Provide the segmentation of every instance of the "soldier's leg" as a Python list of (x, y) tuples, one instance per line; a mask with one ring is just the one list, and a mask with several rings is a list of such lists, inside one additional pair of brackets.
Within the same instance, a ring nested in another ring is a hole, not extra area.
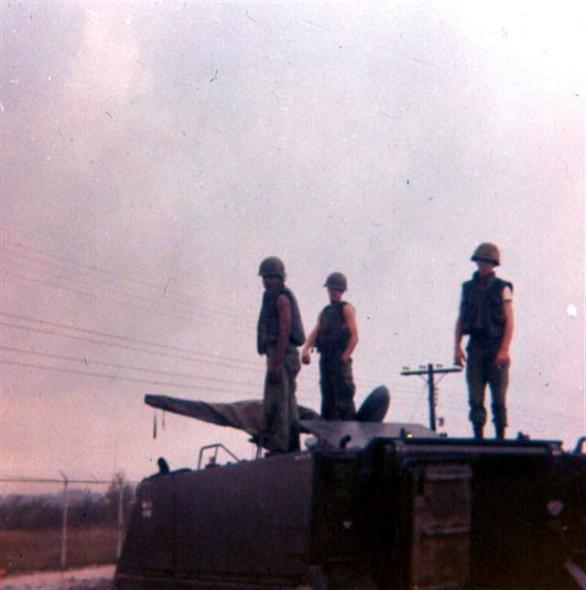
[(333, 365), (333, 378), (335, 393), (336, 416), (338, 420), (354, 420), (356, 417), (356, 410), (354, 402), (355, 386), (353, 379), (352, 366), (352, 360), (350, 359), (344, 364), (338, 356)]
[[(265, 435), (267, 439), (266, 447), (271, 451), (282, 452), (287, 452), (290, 443), (289, 439), (290, 429), (289, 405), (288, 392), (289, 391), (288, 380), (284, 366), (277, 380), (269, 380), (268, 371), (265, 380), (265, 386), (263, 403), (265, 422)], [(274, 349), (270, 349), (267, 353), (267, 365), (270, 366), (270, 360), (274, 353)]]
[(289, 415), (289, 445), (288, 450), (292, 452), (300, 450), (299, 433), (299, 415), (296, 397), (296, 379), (301, 367), (298, 350), (294, 349), (287, 353), (285, 361), (285, 366), (287, 375), (288, 385)]
[(509, 364), (496, 366), (493, 361), (491, 365), (489, 377), (489, 385), (491, 393), (493, 421), (495, 426), (495, 430), (496, 438), (501, 440), (505, 438), (505, 429), (507, 425), (506, 396), (509, 380)]
[(320, 384), (322, 400), (321, 401), (321, 417), (326, 420), (336, 420), (335, 389), (332, 380), (332, 372), (331, 361), (326, 355), (322, 354), (320, 358)]
[(486, 420), (486, 411), (484, 405), (484, 399), (486, 382), (483, 359), (481, 355), (470, 351), (468, 355), (466, 370), (466, 378), (468, 387), (469, 413), (469, 418), (473, 426), (475, 439), (483, 439), (483, 430)]

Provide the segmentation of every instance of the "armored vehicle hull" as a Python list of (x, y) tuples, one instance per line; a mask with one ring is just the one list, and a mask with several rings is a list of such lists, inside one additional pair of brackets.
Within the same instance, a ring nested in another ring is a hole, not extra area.
[(404, 424), (316, 423), (303, 423), (318, 439), (312, 450), (197, 470), (183, 470), (149, 477), (141, 483), (115, 579), (116, 590), (142, 590), (158, 588), (197, 589), (307, 588), (436, 589), (442, 588), (541, 589), (580, 588), (586, 552), (586, 455), (564, 452), (558, 442), (521, 440), (494, 442), (441, 438), (421, 426)]

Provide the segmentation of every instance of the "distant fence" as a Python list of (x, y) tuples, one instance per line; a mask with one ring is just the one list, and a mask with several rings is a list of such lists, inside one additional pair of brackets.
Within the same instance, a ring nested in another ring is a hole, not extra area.
[[(107, 543), (115, 545), (109, 548), (108, 554), (118, 558), (121, 552), (125, 529), (125, 522), (134, 499), (136, 482), (131, 482), (117, 475), (111, 480), (85, 479), (71, 479), (63, 471), (60, 478), (0, 477), (0, 536), (5, 535), (4, 547), (0, 546), (0, 558), (10, 562), (10, 553), (19, 550), (15, 547), (19, 542), (28, 549), (44, 538), (46, 544), (51, 544), (49, 553), (53, 554), (53, 561), (44, 566), (34, 565), (36, 557), (31, 554), (28, 564), (19, 563), (14, 569), (33, 569), (59, 566), (66, 569), (70, 563), (70, 551), (77, 544), (90, 544), (95, 541), (89, 535), (79, 537), (79, 531), (88, 529), (90, 525), (103, 525), (110, 533)], [(28, 532), (35, 543), (21, 540), (23, 531)], [(10, 563), (0, 563), (0, 567), (10, 569)], [(80, 556), (73, 560), (75, 565), (80, 565)], [(84, 555), (93, 554), (86, 546)], [(71, 543), (72, 531), (78, 537)], [(22, 558), (22, 548), (19, 554)], [(21, 559), (26, 561), (26, 556)]]

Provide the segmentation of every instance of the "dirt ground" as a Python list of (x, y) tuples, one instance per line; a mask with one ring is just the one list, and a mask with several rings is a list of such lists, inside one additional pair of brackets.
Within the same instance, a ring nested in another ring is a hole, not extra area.
[(99, 566), (61, 572), (45, 572), (10, 576), (0, 579), (0, 590), (111, 590), (114, 571), (114, 566)]
[[(53, 529), (40, 530), (29, 529), (0, 531), (0, 571), (5, 570), (8, 575), (24, 574), (29, 572), (56, 571), (60, 569), (62, 544), (61, 529)], [(67, 564), (70, 569), (81, 569), (89, 565), (104, 564), (113, 564), (116, 559), (116, 551), (118, 540), (118, 528), (109, 526), (98, 525), (83, 527), (70, 527), (68, 533)], [(0, 574), (0, 584), (2, 579)]]

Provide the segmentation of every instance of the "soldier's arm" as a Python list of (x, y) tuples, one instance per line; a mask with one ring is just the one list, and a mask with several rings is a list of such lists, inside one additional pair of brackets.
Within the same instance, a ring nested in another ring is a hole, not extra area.
[(462, 329), (461, 316), (459, 315), (455, 328), (455, 334), (454, 357), (454, 364), (458, 366), (463, 366), (465, 362), (466, 358), (462, 345), (463, 333)]
[(307, 338), (304, 346), (302, 350), (302, 362), (305, 364), (310, 364), (311, 361), (310, 356), (310, 350), (314, 347), (319, 327), (319, 317), (318, 321), (313, 329), (310, 333)]
[(513, 304), (512, 300), (503, 301), (503, 306), (505, 317), (505, 321), (504, 332), (502, 342), (495, 361), (497, 365), (502, 365), (510, 362), (510, 346), (512, 339), (514, 328), (514, 321)]
[(346, 348), (341, 357), (341, 359), (344, 363), (350, 359), (359, 339), (358, 337), (358, 333), (356, 317), (356, 312), (353, 306), (349, 304), (343, 306), (344, 319), (347, 327), (350, 333), (350, 339)]

